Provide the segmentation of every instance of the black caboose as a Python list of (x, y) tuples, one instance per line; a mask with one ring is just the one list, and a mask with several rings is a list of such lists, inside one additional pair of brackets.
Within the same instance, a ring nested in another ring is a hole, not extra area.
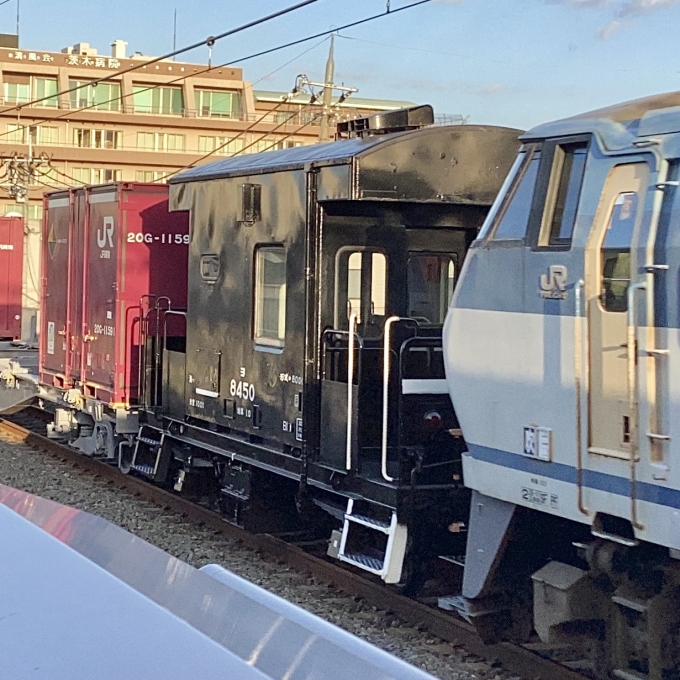
[(230, 519), (247, 525), (255, 520), (267, 529), (289, 527), (293, 518), (316, 517), (317, 526), (334, 527), (329, 553), (395, 583), (401, 579), (406, 557), (459, 552), (468, 512), (468, 496), (462, 484), (460, 461), (463, 444), (446, 389), (440, 331), (462, 261), (516, 155), (519, 130), (475, 125), (432, 127), (432, 109), (427, 106), (381, 114), (340, 125), (338, 142), (227, 159), (184, 172), (171, 181), (170, 208), (191, 211), (191, 233), (185, 351), (156, 334), (147, 347), (145, 404), (148, 414), (131, 467), (176, 489), (216, 498)]

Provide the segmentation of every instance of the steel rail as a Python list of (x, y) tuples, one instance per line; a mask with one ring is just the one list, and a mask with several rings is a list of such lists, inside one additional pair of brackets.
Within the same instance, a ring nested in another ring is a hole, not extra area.
[[(443, 611), (419, 602), (335, 564), (310, 554), (299, 547), (270, 534), (252, 534), (226, 521), (218, 513), (135, 477), (122, 474), (117, 468), (90, 457), (35, 432), (16, 422), (0, 418), (0, 433), (12, 441), (20, 442), (90, 473), (154, 504), (178, 513), (184, 517), (283, 562), (292, 568), (351, 595), (360, 597), (376, 608), (391, 612), (407, 623), (422, 626), (434, 635), (493, 664), (499, 664), (506, 670), (528, 680), (583, 680), (584, 676), (570, 669), (521, 646), (509, 643), (485, 645), (469, 624)], [(4, 412), (3, 416), (14, 417), (35, 407), (23, 408)]]

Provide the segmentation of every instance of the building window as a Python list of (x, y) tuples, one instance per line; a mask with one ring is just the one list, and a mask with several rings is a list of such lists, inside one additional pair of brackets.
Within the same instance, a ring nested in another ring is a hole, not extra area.
[(41, 220), (43, 213), (43, 206), (39, 203), (17, 204), (13, 203), (9, 203), (4, 206), (4, 215), (10, 215), (8, 214), (25, 216), (30, 220)]
[(26, 136), (25, 130), (29, 129), (26, 126), (14, 124), (7, 124), (7, 133), (4, 137), (7, 143), (23, 144)]
[(268, 136), (264, 136), (253, 140), (246, 150), (249, 153), (259, 153), (267, 151), (272, 150), (276, 148), (277, 144), (276, 140)]
[(30, 76), (26, 76), (6, 74), (4, 84), (4, 104), (23, 104), (31, 101), (31, 91)]
[(45, 99), (36, 104), (37, 106), (46, 107), (58, 107), (58, 97), (56, 96), (58, 91), (58, 84), (56, 78), (50, 78), (34, 77), (34, 98), (37, 100)]
[(255, 286), (254, 295), (255, 299), (254, 310), (254, 339), (257, 344), (279, 347), (283, 347), (285, 336), (286, 297), (286, 250), (280, 246), (257, 247), (255, 254)]
[(173, 171), (167, 170), (157, 171), (147, 170), (136, 170), (136, 182), (148, 183), (159, 182), (166, 183), (168, 174)]
[(4, 73), (3, 94), (5, 104), (24, 104), (34, 100), (46, 99), (37, 103), (36, 106), (45, 107), (58, 107), (58, 98), (55, 96), (57, 92), (57, 78), (51, 78), (37, 77), (21, 74)]
[(185, 136), (180, 134), (143, 132), (137, 132), (137, 148), (142, 150), (157, 151), (183, 152), (185, 149)]
[(39, 139), (38, 143), (44, 145), (59, 145), (59, 128), (55, 126), (39, 126)]
[(133, 101), (135, 113), (163, 114), (164, 115), (182, 115), (184, 109), (182, 87), (159, 87), (144, 85), (135, 85), (133, 89)]
[(233, 139), (228, 137), (220, 136), (199, 136), (199, 153), (214, 153), (222, 155), (234, 155), (241, 152), (245, 145), (243, 137)]
[(198, 116), (239, 118), (241, 110), (240, 93), (221, 90), (213, 90), (195, 89), (195, 107)]
[(120, 131), (82, 128), (76, 128), (74, 131), (74, 144), (76, 147), (87, 148), (110, 149), (117, 149), (122, 147), (122, 134)]
[(74, 167), (71, 171), (71, 176), (76, 180), (84, 184), (100, 184), (118, 181), (122, 180), (122, 171), (119, 169), (85, 168)]
[(66, 183), (64, 179), (60, 178), (57, 168), (51, 166), (45, 169), (40, 168), (37, 172), (39, 173), (40, 177), (40, 181), (45, 182), (50, 182), (55, 185), (62, 186)]
[(70, 95), (72, 108), (86, 108), (90, 107), (97, 110), (108, 111), (120, 111), (120, 84), (103, 82), (93, 85), (88, 81), (70, 80), (70, 87), (71, 91)]
[(71, 170), (70, 174), (75, 181), (85, 184), (89, 184), (91, 176), (90, 173), (90, 168), (74, 167)]
[(55, 145), (59, 144), (59, 128), (54, 126), (41, 126), (33, 125), (27, 126), (19, 124), (7, 124), (7, 134), (2, 138), (6, 143), (23, 144), (29, 144), (29, 140), (32, 145)]

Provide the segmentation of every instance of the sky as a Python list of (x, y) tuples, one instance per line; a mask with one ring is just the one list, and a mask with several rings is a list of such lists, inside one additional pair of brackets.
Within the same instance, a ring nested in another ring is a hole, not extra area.
[[(615, 103), (662, 92), (680, 90), (680, 58), (677, 48), (680, 25), (680, 0), (433, 0), (420, 6), (384, 16), (361, 26), (340, 31), (335, 48), (335, 82), (358, 88), (358, 97), (402, 100), (432, 104), (437, 114), (463, 115), (471, 123), (497, 124), (527, 129), (535, 125)], [(295, 4), (297, 0), (12, 0), (0, 5), (0, 32), (15, 33), (17, 5), (20, 1), (20, 45), (23, 49), (58, 51), (77, 42), (87, 42), (106, 55), (114, 38), (128, 41), (128, 55), (137, 52), (158, 56), (172, 51), (174, 14), (177, 10), (177, 47), (183, 47)], [(231, 62), (278, 45), (338, 27), (364, 17), (386, 12), (387, 0), (320, 0), (309, 6), (217, 42), (212, 51), (212, 63)], [(275, 53), (237, 63), (257, 89), (290, 91), (299, 73), (322, 82), (329, 40), (320, 38)], [(182, 60), (206, 64), (209, 57), (207, 46), (183, 55)], [(409, 4), (414, 0), (390, 0), (391, 11)]]

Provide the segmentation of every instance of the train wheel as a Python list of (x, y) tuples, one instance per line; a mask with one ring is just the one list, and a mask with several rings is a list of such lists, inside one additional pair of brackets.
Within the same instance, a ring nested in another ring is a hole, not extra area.
[(94, 455), (100, 457), (104, 457), (108, 460), (115, 460), (116, 454), (115, 438), (112, 425), (108, 422), (103, 421), (96, 424), (94, 432), (95, 444), (95, 448)]

